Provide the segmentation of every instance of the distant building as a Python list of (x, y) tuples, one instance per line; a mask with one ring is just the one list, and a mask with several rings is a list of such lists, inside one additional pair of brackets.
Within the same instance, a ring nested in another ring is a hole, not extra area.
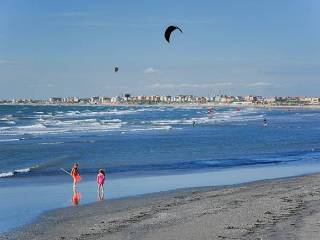
[(51, 104), (58, 103), (62, 103), (63, 102), (63, 98), (57, 97), (53, 97), (49, 98), (49, 103), (53, 103)]
[(99, 101), (99, 96), (94, 96), (96, 97), (91, 97), (90, 99), (90, 103), (95, 104), (97, 104)]
[(182, 103), (187, 102), (187, 101), (190, 96), (183, 95), (179, 95), (175, 97), (175, 102), (177, 102)]
[(66, 103), (78, 103), (79, 102), (79, 98), (77, 97), (67, 97), (66, 99)]
[(122, 97), (118, 96), (114, 97), (111, 98), (111, 103), (119, 103), (123, 101)]
[(171, 102), (172, 98), (171, 96), (160, 96), (160, 101), (163, 102), (167, 103)]
[(306, 104), (310, 104), (314, 105), (315, 104), (319, 104), (319, 98), (311, 97), (307, 97), (303, 99), (303, 102)]
[(249, 96), (245, 96), (244, 99), (246, 102), (253, 102), (251, 103), (256, 102), (259, 100), (259, 97), (250, 95)]
[(137, 96), (137, 100), (141, 102), (146, 100), (146, 97), (144, 96)]
[(263, 100), (267, 103), (275, 103), (276, 101), (276, 97), (269, 97), (271, 98), (266, 98)]
[(87, 104), (90, 103), (90, 98), (80, 98), (79, 101), (79, 103)]
[(102, 96), (100, 97), (99, 98), (99, 102), (103, 104), (107, 103), (111, 103), (111, 98), (110, 97)]
[(153, 102), (158, 102), (156, 103), (160, 102), (160, 96), (156, 95), (157, 96), (153, 96)]

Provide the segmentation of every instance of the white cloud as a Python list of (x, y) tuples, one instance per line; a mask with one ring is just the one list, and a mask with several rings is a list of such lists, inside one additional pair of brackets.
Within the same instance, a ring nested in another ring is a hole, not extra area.
[(145, 75), (146, 74), (156, 74), (160, 72), (160, 70), (158, 69), (152, 68), (154, 67), (150, 67), (144, 70)]
[(186, 88), (201, 89), (218, 87), (229, 86), (233, 85), (233, 83), (231, 82), (221, 82), (219, 83), (206, 83), (202, 84), (190, 83), (170, 84), (164, 84), (156, 83), (149, 86), (150, 88), (159, 89), (167, 89), (182, 88)]
[(159, 89), (169, 89), (174, 88), (177, 86), (173, 84), (164, 84), (156, 83), (154, 84), (153, 84), (149, 86), (150, 88)]
[(247, 84), (247, 86), (252, 87), (261, 87), (270, 86), (271, 84), (272, 83), (264, 82), (254, 82), (256, 83), (251, 83)]

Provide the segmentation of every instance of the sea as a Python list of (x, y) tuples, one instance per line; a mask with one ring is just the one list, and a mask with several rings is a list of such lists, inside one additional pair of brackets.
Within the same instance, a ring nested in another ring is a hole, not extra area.
[[(38, 105), (0, 105), (0, 234), (33, 222), (42, 213), (59, 208), (90, 203), (98, 201), (95, 179), (99, 168), (106, 169), (107, 176), (105, 200), (190, 187), (227, 185), (264, 179), (301, 175), (320, 171), (320, 109), (236, 107), (191, 105), (179, 106), (146, 105), (136, 106), (106, 106), (94, 105), (86, 106), (72, 105), (68, 106)], [(71, 178), (61, 168), (69, 171), (75, 161), (79, 164), (79, 169), (82, 179), (78, 187), (81, 198), (76, 204), (72, 201), (73, 195)]]

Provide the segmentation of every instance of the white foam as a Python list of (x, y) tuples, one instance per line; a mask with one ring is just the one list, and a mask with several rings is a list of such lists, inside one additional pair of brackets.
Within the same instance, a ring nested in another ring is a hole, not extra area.
[(40, 123), (36, 124), (23, 126), (19, 126), (16, 128), (21, 129), (45, 129), (46, 127), (46, 126)]
[(83, 132), (93, 131), (91, 132), (100, 131), (109, 131), (113, 129), (118, 129), (128, 123), (123, 122), (119, 119), (107, 119), (103, 120), (92, 118), (86, 119), (75, 119), (71, 120), (55, 119), (38, 119), (37, 122), (30, 125), (26, 125), (13, 127), (0, 127), (0, 131), (1, 135), (12, 136), (16, 135), (31, 134), (37, 135), (40, 134), (56, 134), (68, 132), (80, 132), (85, 131)]
[(0, 127), (0, 132), (5, 131), (13, 128), (11, 127)]
[(123, 120), (117, 119), (107, 119), (105, 120), (99, 120), (100, 122), (107, 123), (111, 123), (120, 122), (125, 123), (121, 121)]
[(199, 124), (213, 124), (227, 122), (244, 122), (260, 120), (263, 117), (259, 112), (255, 111), (250, 111), (246, 110), (241, 112), (232, 110), (228, 110), (226, 111), (220, 112), (216, 111), (216, 112), (212, 114), (208, 114), (200, 112), (199, 113), (200, 117), (187, 118), (164, 120), (156, 120), (150, 121), (151, 124), (158, 125), (189, 125), (195, 122)]
[(0, 142), (9, 142), (14, 141), (18, 141), (21, 139), (0, 139)]
[(158, 120), (152, 121), (150, 122), (156, 125), (161, 125), (176, 124), (180, 124), (184, 121), (182, 120), (178, 120), (179, 119), (175, 120)]
[(15, 173), (26, 173), (31, 171), (31, 168), (25, 168), (23, 169), (18, 169), (13, 172)]
[(135, 121), (125, 122), (118, 118), (112, 118), (112, 115), (133, 114), (148, 111), (165, 111), (174, 110), (174, 108), (144, 107), (145, 108), (115, 109), (99, 111), (99, 108), (95, 111), (87, 109), (82, 111), (66, 111), (68, 112), (57, 111), (52, 115), (47, 113), (45, 117), (35, 118), (32, 116), (30, 121), (30, 125), (19, 126), (19, 120), (16, 125), (0, 127), (0, 134), (4, 136), (14, 136), (28, 134), (34, 135), (45, 134), (58, 134), (70, 132), (84, 132), (115, 131), (121, 127), (121, 131), (142, 131), (159, 130), (171, 128), (171, 125), (192, 125), (194, 121), (198, 124), (212, 124), (233, 122), (237, 124), (240, 122), (244, 122), (256, 120), (261, 120), (261, 111), (254, 109), (250, 110), (246, 109), (241, 111), (236, 111), (233, 109), (216, 110), (213, 114), (207, 114), (206, 108), (197, 107), (196, 109), (203, 109), (203, 111), (199, 111), (199, 115), (194, 113), (188, 116), (195, 116), (188, 118), (185, 116), (175, 119), (162, 119), (150, 121), (143, 120), (139, 122)]
[(64, 142), (43, 142), (45, 143), (40, 143), (38, 144), (45, 145), (53, 145), (64, 144)]
[(7, 124), (14, 125), (17, 123), (14, 121), (6, 121), (5, 123)]
[(131, 129), (130, 131), (134, 132), (139, 131), (148, 131), (163, 130), (168, 130), (172, 129), (172, 126), (164, 126), (160, 127), (156, 127), (144, 128)]
[(101, 116), (118, 115), (122, 115), (133, 114), (141, 112), (150, 111), (165, 111), (165, 109), (163, 108), (149, 108), (145, 107), (147, 108), (142, 108), (132, 109), (134, 108), (128, 109), (116, 109), (116, 108), (105, 111), (93, 111), (86, 109), (88, 110), (78, 111), (72, 111), (64, 112), (58, 111), (54, 112), (56, 113), (55, 117), (57, 118), (74, 117), (80, 118), (81, 117), (96, 117)]
[(3, 115), (0, 119), (2, 121), (8, 121), (12, 119), (12, 115), (8, 114), (10, 115)]
[[(1, 173), (0, 174), (0, 178), (8, 177), (12, 177), (16, 174), (19, 174), (31, 172), (32, 168), (24, 168), (20, 169), (15, 169), (17, 170)], [(35, 168), (34, 166), (33, 168)]]
[(4, 173), (0, 173), (0, 178), (9, 177), (15, 176), (14, 175), (14, 173), (12, 172), (8, 172)]

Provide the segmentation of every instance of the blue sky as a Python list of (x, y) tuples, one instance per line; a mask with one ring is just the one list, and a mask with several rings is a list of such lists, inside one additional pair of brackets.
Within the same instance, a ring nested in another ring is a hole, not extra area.
[[(73, 0), (0, 0), (0, 98), (25, 97), (45, 98), (52, 96), (70, 96), (115, 95), (127, 92), (134, 94), (188, 94), (203, 95), (224, 93), (237, 95), (256, 94), (268, 96), (277, 95), (320, 95), (320, 13), (320, 0), (270, 0), (266, 1), (236, 0), (217, 1), (213, 0), (184, 1), (172, 0), (121, 1)], [(179, 25), (184, 33), (174, 32), (170, 45), (164, 40), (163, 33), (168, 25)], [(115, 66), (120, 67), (118, 74), (113, 71)]]

